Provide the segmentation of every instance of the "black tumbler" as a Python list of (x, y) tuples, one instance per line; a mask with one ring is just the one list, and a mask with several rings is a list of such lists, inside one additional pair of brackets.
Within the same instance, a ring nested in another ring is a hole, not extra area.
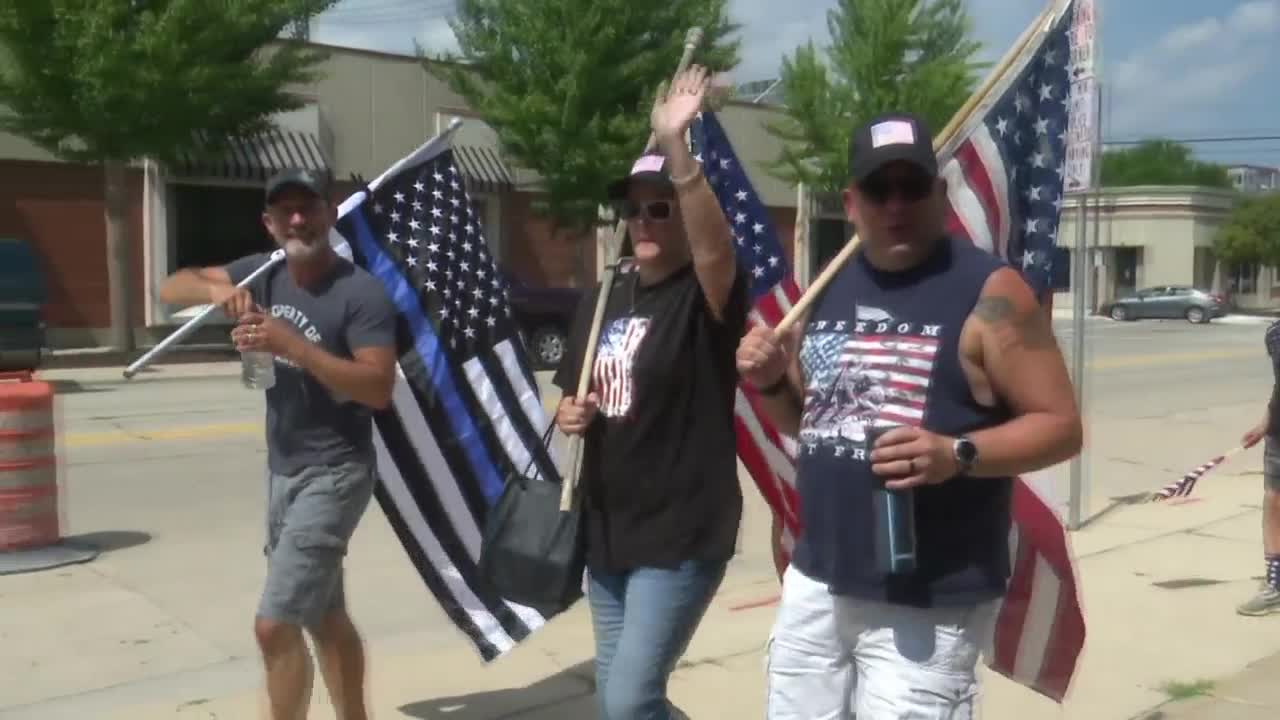
[[(913, 573), (917, 567), (914, 489), (891, 490), (884, 487), (884, 483), (895, 478), (873, 475), (876, 486), (872, 491), (876, 566), (878, 571), (885, 575), (899, 575)], [(898, 426), (868, 427), (866, 434), (868, 461), (875, 444), (879, 438)]]

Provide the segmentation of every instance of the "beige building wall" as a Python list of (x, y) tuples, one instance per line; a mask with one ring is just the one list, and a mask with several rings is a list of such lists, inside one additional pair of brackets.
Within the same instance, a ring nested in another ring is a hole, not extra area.
[[(460, 110), (466, 106), (457, 95), (423, 68), (418, 58), (319, 45), (331, 56), (319, 66), (319, 78), (312, 84), (293, 88), (307, 100), (308, 107), (276, 117), (277, 124), (310, 131), (317, 125), (333, 165), (334, 177), (347, 180), (354, 173), (371, 179), (436, 134), (440, 109)], [(0, 160), (57, 161), (55, 157), (17, 135), (0, 132)], [(478, 119), (471, 119), (458, 136), (461, 143), (496, 145), (494, 134)]]
[(40, 161), (45, 162), (54, 161), (57, 159), (42, 148), (19, 136), (0, 131), (0, 159), (8, 159), (26, 161)]
[[(305, 90), (319, 105), (320, 111), (335, 138), (332, 161), (335, 177), (346, 178), (355, 173), (371, 179), (442, 130), (439, 122), (440, 110), (465, 108), (460, 98), (426, 70), (416, 58), (328, 47), (332, 55), (321, 67), (321, 79)], [(461, 143), (493, 145), (495, 138), (479, 120), (469, 119), (457, 138)]]
[[(1191, 187), (1134, 187), (1105, 189), (1087, 200), (1086, 243), (1089, 249), (1089, 280), (1092, 292), (1086, 295), (1086, 305), (1093, 309), (1129, 286), (1134, 289), (1158, 285), (1193, 285), (1207, 289), (1225, 290), (1227, 269), (1219, 267), (1213, 253), (1214, 240), (1239, 200), (1239, 195), (1231, 191)], [(1275, 304), (1271, 297), (1273, 272), (1262, 268), (1257, 279), (1257, 292), (1235, 294), (1235, 302), (1243, 308), (1270, 307)], [(1063, 205), (1057, 245), (1068, 250), (1075, 249), (1079, 206), (1077, 198), (1071, 197)], [(1136, 261), (1130, 282), (1120, 276), (1124, 269), (1122, 261), (1130, 248)], [(1055, 307), (1071, 308), (1073, 294), (1069, 291), (1055, 295)]]

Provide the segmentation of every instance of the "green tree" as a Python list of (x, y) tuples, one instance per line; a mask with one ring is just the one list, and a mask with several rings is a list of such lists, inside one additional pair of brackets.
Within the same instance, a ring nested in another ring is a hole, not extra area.
[(1134, 147), (1104, 152), (1101, 163), (1101, 184), (1106, 187), (1114, 187), (1144, 185), (1188, 185), (1225, 188), (1233, 186), (1223, 166), (1196, 160), (1188, 146), (1173, 141), (1157, 139), (1144, 142)]
[(820, 53), (811, 41), (783, 60), (780, 84), (785, 104), (786, 119), (768, 125), (768, 130), (785, 144), (782, 150), (769, 172), (789, 183), (803, 182), (822, 192), (836, 191), (846, 185), (848, 176), (848, 129), (884, 111), (906, 108), (920, 115), (938, 133), (972, 93), (985, 66), (973, 59), (981, 44), (968, 39), (972, 28), (963, 0), (841, 0), (826, 16), (832, 43)]
[[(62, 159), (99, 165), (103, 170), (112, 345), (126, 353), (135, 347), (129, 310), (132, 296), (126, 223), (126, 169), (130, 162), (143, 158), (169, 163), (182, 151), (217, 153), (227, 138), (247, 136), (265, 128), (271, 114), (300, 107), (303, 101), (288, 91), (288, 84), (310, 81), (323, 55), (289, 42), (268, 48), (292, 22), (333, 5), (337, 0), (96, 0), (6, 0), (0, 4), (0, 46), (8, 52), (0, 70), (0, 129), (24, 136)], [(213, 138), (201, 148), (192, 148), (196, 136)]]
[(737, 65), (739, 42), (726, 38), (739, 27), (728, 20), (725, 0), (541, 0), (537, 2), (511, 2), (507, 0), (459, 0), (452, 25), (461, 53), (423, 60), (429, 71), (448, 82), (496, 132), (504, 151), (520, 165), (541, 175), (546, 195), (543, 208), (556, 229), (582, 233), (598, 224), (598, 206), (604, 202), (606, 184), (627, 171), (649, 135), (649, 112), (658, 86), (674, 74), (689, 28), (702, 27), (705, 36), (694, 61), (720, 73)]
[(1272, 266), (1280, 266), (1280, 192), (1250, 197), (1240, 203), (1233, 211), (1227, 222), (1215, 237), (1215, 254), (1219, 260), (1229, 264), (1256, 263)]

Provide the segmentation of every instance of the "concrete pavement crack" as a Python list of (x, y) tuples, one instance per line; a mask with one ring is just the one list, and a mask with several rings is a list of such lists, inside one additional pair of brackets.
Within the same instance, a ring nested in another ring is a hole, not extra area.
[(101, 419), (109, 420), (108, 424), (116, 430), (133, 439), (140, 440), (151, 440), (152, 438), (143, 432), (126, 427), (121, 421), (120, 417), (109, 417)]
[(106, 574), (96, 567), (86, 566), (89, 571), (111, 584), (135, 596), (161, 613), (167, 622), (197, 638), (220, 659), (213, 662), (222, 662), (240, 659), (234, 654), (219, 646), (214, 642), (203, 635), (193, 626), (152, 598), (119, 578)]
[(726, 662), (742, 658), (761, 651), (761, 647), (754, 647), (742, 650), (718, 655), (694, 661), (681, 661), (677, 666), (677, 671), (682, 670), (706, 666), (711, 666), (718, 667), (723, 669)]
[(50, 705), (85, 698), (99, 697), (114, 691), (169, 681), (176, 681), (181, 678), (218, 668), (230, 666), (248, 660), (243, 656), (232, 656), (225, 659), (209, 662), (202, 665), (168, 671), (161, 671), (154, 675), (139, 679), (119, 681), (100, 687), (87, 688), (16, 705), (0, 706), (0, 717), (8, 717), (10, 713), (46, 707)]
[(1193, 529), (1185, 531), (1186, 534), (1191, 536), (1212, 539), (1241, 544), (1252, 545), (1252, 541), (1237, 538), (1233, 538)]
[(1209, 527), (1224, 522), (1239, 519), (1256, 512), (1250, 509), (1227, 517), (1220, 518), (1189, 528), (1180, 528), (1148, 537), (1134, 540), (1092, 552), (1077, 556), (1078, 560), (1096, 557), (1122, 550), (1184, 534), (1192, 534)]

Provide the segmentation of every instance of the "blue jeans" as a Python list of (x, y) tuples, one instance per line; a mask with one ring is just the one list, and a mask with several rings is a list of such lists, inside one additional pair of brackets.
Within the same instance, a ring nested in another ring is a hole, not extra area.
[(641, 568), (622, 574), (589, 574), (588, 594), (596, 643), (596, 692), (601, 720), (669, 720), (672, 716), (667, 697), (668, 678), (683, 654), (725, 574), (726, 563), (710, 564), (688, 561), (676, 569)]

